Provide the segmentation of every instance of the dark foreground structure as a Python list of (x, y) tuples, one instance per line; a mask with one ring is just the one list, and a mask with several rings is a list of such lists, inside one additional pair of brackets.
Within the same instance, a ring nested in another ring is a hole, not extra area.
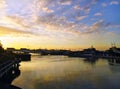
[(14, 60), (7, 60), (1, 63), (0, 64), (0, 89), (22, 89), (18, 87), (17, 87), (13, 85), (11, 85), (12, 81), (20, 75), (19, 64), (21, 60), (17, 59), (12, 59)]
[(15, 56), (17, 58), (22, 60), (20, 61), (31, 61), (31, 54), (27, 53), (16, 53)]

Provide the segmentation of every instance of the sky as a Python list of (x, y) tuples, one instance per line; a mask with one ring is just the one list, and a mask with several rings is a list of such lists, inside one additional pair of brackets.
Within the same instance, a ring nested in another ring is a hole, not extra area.
[(85, 48), (89, 48), (92, 44), (95, 48), (102, 50), (107, 49), (111, 47), (111, 43), (115, 43), (117, 47), (120, 47), (120, 0), (0, 0), (0, 40), (3, 45), (4, 48), (11, 47), (18, 48), (16, 49), (23, 48), (27, 48), (36, 49), (40, 48), (55, 49), (65, 49), (80, 50)]

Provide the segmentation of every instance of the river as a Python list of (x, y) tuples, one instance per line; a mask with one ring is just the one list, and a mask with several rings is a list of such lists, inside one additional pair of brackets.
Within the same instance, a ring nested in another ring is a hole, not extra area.
[(12, 84), (19, 87), (23, 89), (120, 89), (120, 83), (119, 85), (120, 77), (120, 66), (116, 66), (110, 65), (109, 64), (107, 59), (101, 59), (94, 61), (87, 61), (83, 58), (78, 58), (63, 56), (48, 56), (32, 55), (31, 61), (25, 62), (21, 62), (20, 67), (21, 72), (20, 76), (13, 81)]

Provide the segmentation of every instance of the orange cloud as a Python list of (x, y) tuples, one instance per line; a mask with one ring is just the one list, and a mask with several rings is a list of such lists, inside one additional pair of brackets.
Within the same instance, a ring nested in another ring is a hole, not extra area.
[(32, 33), (25, 31), (18, 30), (6, 27), (4, 27), (0, 26), (0, 36), (6, 35), (17, 34), (32, 34)]

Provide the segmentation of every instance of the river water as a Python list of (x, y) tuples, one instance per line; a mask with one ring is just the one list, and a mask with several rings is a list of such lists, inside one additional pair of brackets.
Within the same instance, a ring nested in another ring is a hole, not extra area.
[(109, 64), (107, 59), (100, 59), (96, 61), (85, 61), (85, 59), (83, 58), (78, 58), (62, 56), (48, 56), (32, 55), (32, 57), (31, 61), (25, 62), (21, 62), (21, 66), (20, 67), (21, 73), (19, 77), (15, 79), (12, 83), (14, 85), (22, 88), (23, 89), (120, 89), (120, 82), (119, 84), (120, 78), (120, 66), (116, 66), (110, 65)]

